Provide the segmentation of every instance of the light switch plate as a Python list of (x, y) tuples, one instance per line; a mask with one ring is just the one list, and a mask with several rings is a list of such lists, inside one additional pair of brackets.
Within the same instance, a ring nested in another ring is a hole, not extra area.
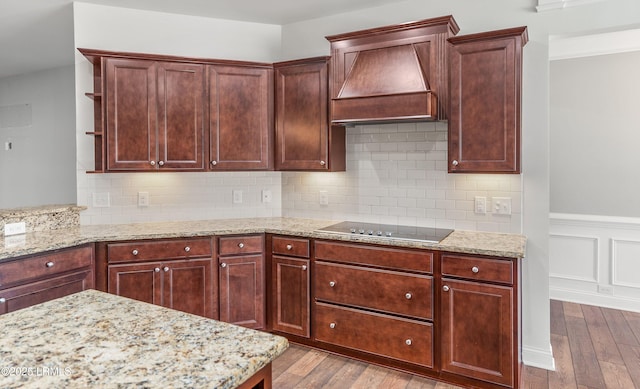
[(23, 234), (26, 232), (26, 226), (25, 222), (19, 222), (15, 223), (9, 223), (5, 224), (4, 229), (4, 235), (6, 236), (10, 236), (14, 235)]
[(110, 207), (110, 196), (109, 192), (103, 192), (101, 193), (93, 193), (93, 206), (97, 208)]
[(233, 196), (232, 202), (235, 204), (241, 204), (243, 201), (243, 195), (242, 190), (233, 190), (232, 193), (232, 198)]
[(272, 199), (272, 194), (271, 190), (267, 190), (265, 189), (263, 190), (262, 191), (262, 202), (265, 203), (271, 203)]
[(475, 196), (474, 212), (477, 214), (486, 214), (487, 211), (486, 206), (486, 197), (482, 196)]
[(325, 190), (321, 190), (319, 193), (319, 204), (325, 206), (329, 204), (329, 196), (327, 191)]
[(492, 197), (492, 209), (494, 214), (501, 215), (511, 215), (511, 197)]
[(138, 206), (141, 207), (148, 207), (150, 204), (149, 196), (149, 192), (138, 192)]

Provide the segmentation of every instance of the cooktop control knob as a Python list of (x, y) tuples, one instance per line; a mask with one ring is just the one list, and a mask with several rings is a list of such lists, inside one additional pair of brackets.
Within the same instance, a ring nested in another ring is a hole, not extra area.
[(374, 231), (373, 233), (373, 230), (369, 230), (367, 233), (369, 234), (367, 235), (373, 235)]
[(392, 232), (386, 232), (386, 236), (389, 237), (393, 236), (392, 235)]
[(355, 228), (351, 228), (350, 231), (352, 233), (356, 233), (356, 229)]
[(365, 232), (365, 230), (363, 229), (359, 229), (359, 233), (362, 234), (366, 233)]
[(381, 231), (377, 231), (377, 235), (380, 236), (384, 235), (383, 234), (383, 232)]

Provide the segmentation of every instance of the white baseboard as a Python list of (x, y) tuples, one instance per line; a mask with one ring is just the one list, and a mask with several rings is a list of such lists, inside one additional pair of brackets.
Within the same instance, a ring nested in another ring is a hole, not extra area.
[(549, 370), (555, 371), (555, 361), (553, 356), (551, 344), (547, 350), (545, 350), (531, 347), (523, 346), (522, 351), (522, 360), (525, 365), (539, 368)]

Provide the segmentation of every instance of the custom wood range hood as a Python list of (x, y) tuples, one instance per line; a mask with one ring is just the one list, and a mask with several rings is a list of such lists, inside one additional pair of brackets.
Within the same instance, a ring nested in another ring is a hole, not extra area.
[(446, 39), (459, 33), (459, 28), (452, 15), (430, 19), (330, 36), (325, 37), (331, 42), (332, 64), (332, 80), (330, 86), (332, 123), (338, 124), (413, 121), (427, 121), (447, 118), (447, 80), (448, 76), (446, 46)]

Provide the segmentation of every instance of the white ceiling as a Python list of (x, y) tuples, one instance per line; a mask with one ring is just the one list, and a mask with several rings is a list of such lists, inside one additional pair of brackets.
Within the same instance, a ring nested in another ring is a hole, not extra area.
[[(0, 0), (0, 78), (71, 64), (74, 58), (72, 0)], [(83, 2), (112, 6), (165, 12), (279, 25), (362, 9), (404, 0), (87, 0)]]

